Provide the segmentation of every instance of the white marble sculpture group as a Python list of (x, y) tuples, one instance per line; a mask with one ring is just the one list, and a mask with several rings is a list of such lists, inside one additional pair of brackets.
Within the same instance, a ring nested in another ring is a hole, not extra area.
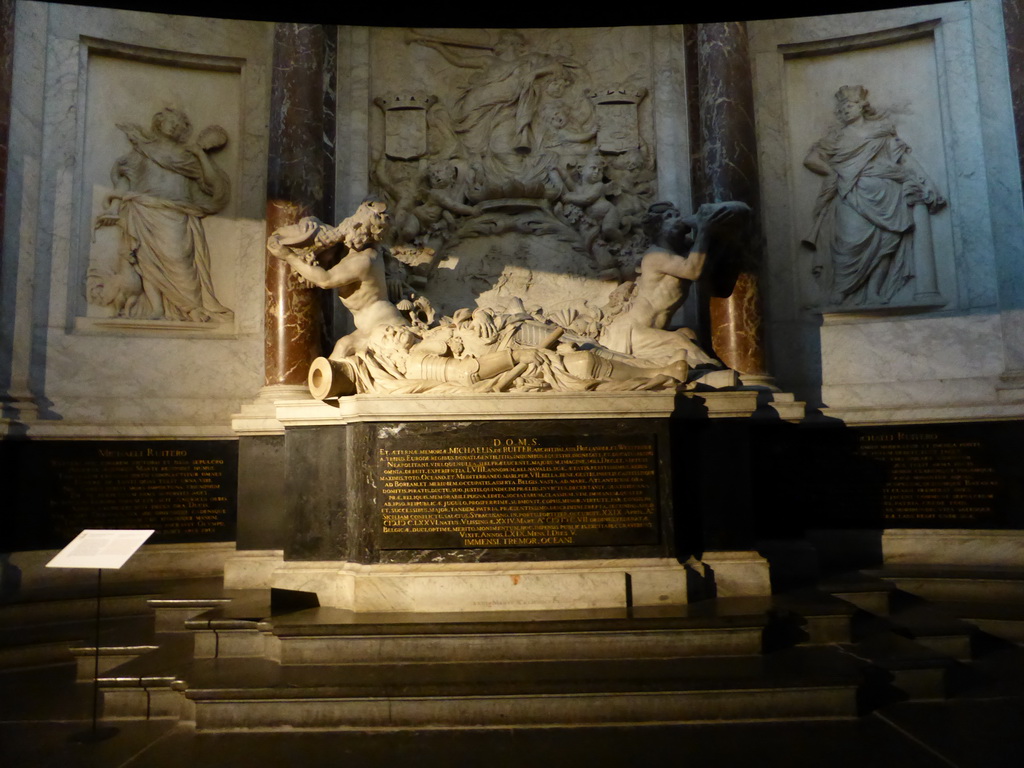
[(311, 217), (273, 233), (267, 248), (313, 285), (335, 290), (352, 316), (354, 330), (338, 341), (329, 357), (316, 360), (309, 375), (312, 392), (322, 398), (355, 393), (553, 391), (673, 389), (689, 386), (701, 373), (724, 367), (698, 347), (691, 331), (666, 327), (706, 268), (715, 237), (747, 231), (751, 211), (740, 203), (709, 204), (685, 219), (672, 203), (653, 203), (655, 172), (639, 111), (648, 91), (631, 78), (597, 87), (568, 45), (548, 52), (529, 45), (521, 33), (506, 29), (489, 42), (410, 30), (403, 43), (449, 68), (450, 82), (439, 94), (416, 92), (384, 94), (373, 101), (379, 108), (371, 182), (378, 194), (335, 228)]
[[(642, 221), (651, 241), (638, 266), (636, 279), (622, 284), (602, 307), (581, 303), (575, 309), (552, 312), (517, 301), (512, 311), (497, 312), (483, 307), (463, 308), (438, 319), (430, 300), (408, 285), (406, 271), (381, 244), (391, 220), (385, 202), (370, 199), (336, 227), (310, 217), (278, 230), (268, 239), (268, 250), (315, 286), (336, 290), (343, 305), (351, 312), (354, 330), (337, 341), (331, 356), (314, 361), (309, 378), (312, 393), (321, 399), (357, 393), (639, 390), (683, 388), (706, 371), (723, 367), (701, 350), (688, 329), (664, 329), (707, 266), (709, 249), (716, 232), (747, 227), (750, 211), (744, 204), (731, 202), (702, 206), (693, 217), (683, 217), (671, 203), (653, 204)], [(338, 260), (328, 269), (317, 262)], [(390, 297), (402, 296), (396, 305)]]

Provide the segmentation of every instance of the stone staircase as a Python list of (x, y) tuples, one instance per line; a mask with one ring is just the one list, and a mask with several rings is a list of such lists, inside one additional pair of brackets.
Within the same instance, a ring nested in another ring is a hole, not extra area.
[[(850, 605), (820, 594), (786, 598), (718, 599), (690, 605), (614, 610), (525, 613), (361, 615), (337, 609), (272, 606), (266, 594), (248, 593), (185, 620), (192, 646), (179, 637), (101, 676), (105, 718), (180, 718), (203, 732), (260, 728), (357, 729), (705, 722), (856, 717), (863, 678), (863, 662), (842, 652), (836, 643), (849, 641)], [(182, 597), (173, 610), (187, 612), (198, 605)], [(156, 606), (158, 611), (173, 609), (167, 601)]]
[[(997, 581), (998, 589), (979, 588), (970, 595), (971, 571), (913, 571), (903, 567), (856, 572), (768, 598), (715, 599), (685, 605), (598, 611), (372, 615), (314, 606), (305, 593), (229, 591), (212, 581), (177, 582), (171, 590), (147, 585), (104, 597), (100, 675), (104, 719), (178, 721), (201, 732), (240, 732), (253, 729), (352, 730), (776, 721), (849, 720), (903, 703), (975, 700), (1024, 702), (1024, 650), (1016, 636), (1020, 603), (1015, 592), (1024, 579), (1008, 570), (978, 570), (973, 579)], [(94, 603), (85, 596), (1, 606), (9, 636), (39, 645), (44, 661), (8, 642), (0, 656), (24, 665), (62, 660), (78, 657), (78, 680), (92, 682), (95, 646), (91, 640)], [(992, 616), (1009, 628), (993, 633)]]

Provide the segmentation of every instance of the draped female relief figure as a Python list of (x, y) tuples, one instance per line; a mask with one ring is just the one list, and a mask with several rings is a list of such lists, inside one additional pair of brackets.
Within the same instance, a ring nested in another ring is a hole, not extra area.
[(868, 91), (863, 85), (843, 86), (836, 93), (835, 126), (809, 149), (803, 166), (824, 178), (814, 209), (812, 228), (802, 243), (815, 252), (811, 271), (821, 282), (828, 304), (839, 307), (888, 305), (905, 285), (920, 274), (934, 274), (928, 215), (938, 212), (947, 202), (911, 155), (911, 149), (897, 134), (895, 126), (884, 111), (875, 111), (868, 100)]
[(233, 319), (233, 311), (219, 302), (215, 294), (210, 271), (210, 251), (201, 219), (224, 210), (230, 198), (230, 180), (212, 156), (229, 141), (225, 130), (216, 124), (206, 127), (192, 140), (192, 126), (185, 112), (167, 107), (154, 114), (149, 131), (132, 122), (117, 124), (132, 148), (115, 162), (110, 175), (115, 190), (105, 200), (105, 210), (96, 218), (95, 227), (119, 227), (121, 234), (116, 270), (91, 268), (87, 280), (87, 295), (91, 304), (110, 307), (117, 318), (202, 322), (226, 322)]

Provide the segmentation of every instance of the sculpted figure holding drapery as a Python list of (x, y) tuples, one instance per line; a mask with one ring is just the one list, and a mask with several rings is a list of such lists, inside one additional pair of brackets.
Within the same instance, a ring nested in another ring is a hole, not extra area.
[(804, 160), (805, 167), (824, 178), (814, 210), (813, 229), (802, 242), (817, 253), (811, 271), (824, 280), (830, 305), (886, 305), (915, 275), (915, 240), (917, 228), (928, 225), (927, 213), (935, 213), (946, 203), (936, 187), (910, 155), (912, 149), (899, 137), (889, 116), (873, 109), (863, 85), (842, 86), (835, 95), (837, 124), (811, 148)]
[(89, 300), (101, 304), (111, 303), (111, 287), (120, 280), (120, 293), (114, 306), (120, 315), (135, 318), (201, 322), (232, 320), (233, 312), (218, 301), (211, 278), (210, 251), (201, 219), (222, 211), (230, 199), (230, 181), (211, 155), (227, 144), (227, 133), (219, 126), (209, 126), (191, 140), (192, 126), (185, 112), (168, 107), (155, 114), (149, 131), (133, 123), (117, 124), (133, 148), (115, 162), (111, 175), (115, 191), (107, 197), (106, 208), (97, 218), (95, 227), (118, 226), (123, 234), (121, 269), (112, 274), (89, 273)]

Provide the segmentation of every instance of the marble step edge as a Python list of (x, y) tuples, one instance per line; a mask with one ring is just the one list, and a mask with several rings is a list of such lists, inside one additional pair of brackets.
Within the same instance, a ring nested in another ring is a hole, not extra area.
[(251, 696), (263, 691), (296, 692), (300, 690), (338, 689), (348, 687), (393, 689), (408, 685), (432, 685), (438, 682), (479, 685), (537, 682), (565, 684), (637, 684), (666, 685), (680, 683), (691, 685), (720, 684), (723, 680), (769, 687), (813, 684), (821, 679), (848, 684), (860, 679), (861, 662), (831, 648), (806, 648), (769, 655), (594, 659), (562, 660), (442, 660), (397, 662), (373, 665), (354, 664), (285, 666), (266, 659), (164, 659), (163, 669), (125, 666), (100, 676), (100, 685), (113, 688), (171, 685), (180, 690), (209, 690)]
[(575, 679), (430, 682), (398, 685), (356, 684), (281, 685), (270, 687), (239, 688), (223, 687), (197, 687), (182, 679), (148, 678), (133, 684), (129, 681), (101, 684), (105, 688), (162, 687), (181, 692), (191, 701), (234, 701), (356, 699), (370, 700), (381, 698), (393, 699), (532, 696), (537, 695), (582, 695), (635, 693), (761, 691), (794, 690), (806, 691), (823, 689), (838, 690), (857, 690), (862, 683), (861, 677), (852, 678), (796, 680), (768, 679), (753, 675), (738, 679), (664, 679), (641, 681), (629, 680)]
[(820, 687), (816, 688), (711, 690), (459, 696), (439, 697), (336, 698), (307, 701), (296, 699), (266, 701), (192, 700), (197, 731), (224, 731), (269, 728), (295, 730), (344, 729), (459, 728), (463, 727), (570, 726), (593, 723), (614, 724), (665, 722), (721, 722), (821, 718), (854, 718), (857, 714), (856, 689), (845, 687)]
[(946, 565), (927, 563), (889, 563), (876, 568), (866, 568), (861, 573), (866, 576), (887, 580), (895, 578), (946, 579), (967, 579), (981, 581), (1001, 581), (1020, 582), (1024, 581), (1024, 566), (1011, 564), (1003, 565), (984, 564), (974, 565), (954, 564)]
[(407, 686), (458, 685), (480, 686), (537, 684), (580, 685), (702, 686), (720, 684), (766, 686), (814, 685), (821, 681), (856, 683), (861, 679), (861, 663), (830, 647), (793, 649), (770, 655), (554, 660), (528, 660), (484, 661), (443, 660), (400, 662), (377, 665), (280, 665), (265, 659), (193, 660), (188, 666), (178, 667), (176, 676), (188, 690), (230, 690), (244, 696), (246, 691), (269, 690), (291, 691), (352, 688), (396, 690)]
[(69, 649), (76, 663), (76, 681), (89, 681), (143, 655), (158, 650), (159, 646), (149, 645), (121, 645), (99, 646), (76, 645)]
[(5, 645), (0, 648), (0, 670), (10, 670), (52, 665), (71, 662), (73, 658), (69, 649), (69, 640), (58, 640), (46, 642), (37, 642), (15, 645)]
[(756, 654), (762, 647), (762, 629), (752, 628), (661, 630), (606, 632), (575, 632), (508, 635), (452, 635), (369, 637), (298, 637), (269, 639), (265, 646), (268, 656), (284, 664), (334, 663), (359, 663), (374, 664), (410, 661), (429, 661), (439, 658), (459, 658), (466, 661), (540, 660), (576, 660), (661, 658), (727, 656)]
[(945, 669), (954, 663), (952, 659), (930, 647), (921, 644), (911, 639), (892, 631), (881, 631), (857, 642), (848, 644), (841, 647), (842, 652), (874, 666), (892, 671), (897, 670), (940, 668)]

